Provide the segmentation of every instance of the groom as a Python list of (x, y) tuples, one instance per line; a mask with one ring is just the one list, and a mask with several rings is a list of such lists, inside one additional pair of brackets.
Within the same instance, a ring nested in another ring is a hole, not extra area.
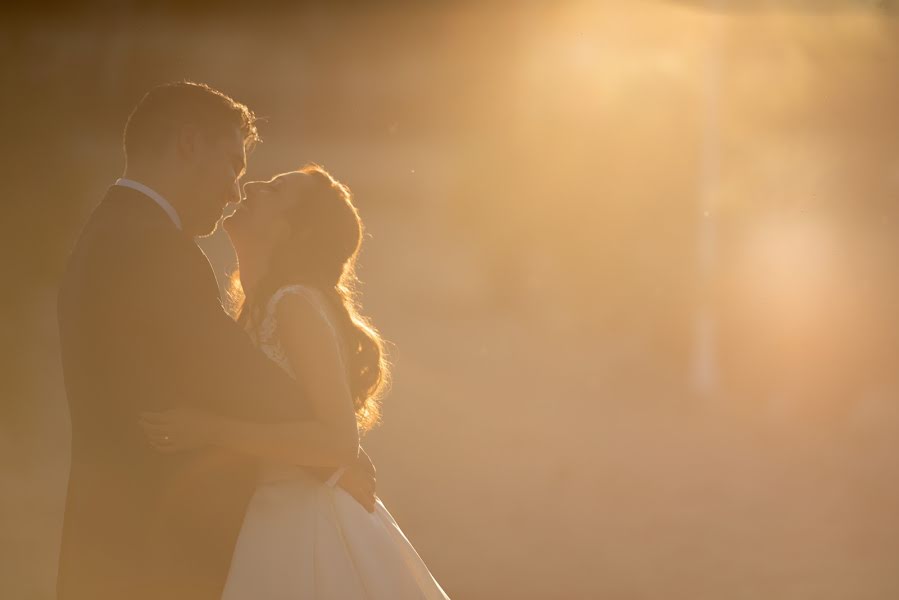
[[(222, 308), (217, 284), (207, 259), (192, 239), (213, 232), (226, 204), (240, 200), (238, 183), (246, 168), (246, 150), (258, 139), (253, 115), (246, 106), (205, 85), (184, 82), (160, 86), (150, 91), (135, 108), (125, 128), (126, 171), (91, 215), (71, 256), (59, 291), (58, 310), (61, 351), (72, 426), (72, 454), (57, 586), (59, 600), (219, 599), (233, 549), (257, 477), (253, 458), (207, 447), (173, 455), (158, 454), (146, 443), (138, 414), (186, 404), (249, 421), (272, 422), (310, 418), (310, 409), (295, 382), (261, 353)], [(345, 474), (340, 484), (371, 510), (374, 500), (374, 470), (363, 452), (357, 466)]]

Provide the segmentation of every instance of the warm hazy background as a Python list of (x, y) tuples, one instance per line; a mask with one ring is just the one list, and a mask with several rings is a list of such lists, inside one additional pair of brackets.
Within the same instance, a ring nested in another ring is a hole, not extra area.
[[(899, 597), (899, 291), (899, 11), (891, 1), (619, 2), (320, 3), (314, 8), (224, 2), (186, 10), (179, 3), (119, 2), (94, 11), (50, 10), (4, 15), (0, 22), (2, 317), (0, 364), (0, 595), (11, 600), (51, 599), (70, 439), (56, 343), (55, 284), (80, 226), (123, 167), (119, 137), (130, 108), (155, 84), (188, 77), (219, 87), (265, 116), (264, 142), (251, 156), (249, 177), (264, 177), (315, 159), (353, 187), (371, 234), (363, 258), (366, 308), (394, 345), (395, 387), (385, 404), (385, 422), (364, 441), (378, 465), (380, 493), (448, 593), (458, 599), (891, 599)], [(232, 260), (226, 239), (218, 235), (203, 242), (222, 276)]]

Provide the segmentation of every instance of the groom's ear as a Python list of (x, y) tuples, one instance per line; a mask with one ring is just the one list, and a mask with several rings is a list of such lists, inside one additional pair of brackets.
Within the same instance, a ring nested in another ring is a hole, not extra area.
[(202, 147), (202, 136), (199, 128), (192, 124), (188, 123), (180, 127), (175, 141), (178, 157), (184, 159), (194, 159)]

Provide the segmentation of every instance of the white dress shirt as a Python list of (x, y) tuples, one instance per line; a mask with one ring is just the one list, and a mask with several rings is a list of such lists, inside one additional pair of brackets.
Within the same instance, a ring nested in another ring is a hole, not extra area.
[(182, 224), (179, 215), (172, 205), (160, 194), (148, 186), (136, 181), (124, 178), (118, 178), (114, 185), (130, 188), (140, 192), (147, 196), (158, 204), (167, 214), (178, 229), (182, 230)]

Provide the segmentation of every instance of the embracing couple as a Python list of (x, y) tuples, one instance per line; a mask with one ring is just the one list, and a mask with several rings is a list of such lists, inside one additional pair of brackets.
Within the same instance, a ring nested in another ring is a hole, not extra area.
[[(72, 253), (60, 288), (58, 309), (61, 351), (72, 426), (72, 454), (57, 585), (59, 600), (245, 600), (447, 598), (375, 493), (374, 467), (359, 445), (360, 436), (376, 422), (388, 375), (380, 335), (358, 309), (354, 266), (364, 232), (348, 188), (317, 164), (240, 187), (248, 149), (258, 138), (251, 110), (203, 84), (184, 82), (155, 87), (136, 106), (124, 130), (126, 170), (91, 215)], [(229, 203), (240, 205), (224, 223), (239, 260), (231, 315), (223, 309), (215, 276), (194, 238), (212, 233)]]

